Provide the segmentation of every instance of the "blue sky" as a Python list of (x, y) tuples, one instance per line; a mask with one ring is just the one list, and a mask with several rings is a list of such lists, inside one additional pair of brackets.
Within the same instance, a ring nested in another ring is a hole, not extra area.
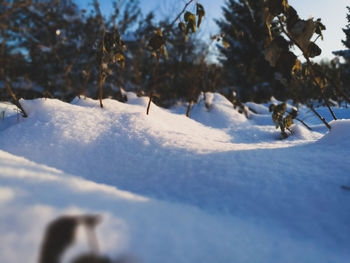
[[(293, 6), (298, 12), (301, 18), (306, 19), (310, 17), (321, 18), (327, 29), (324, 34), (324, 41), (320, 40), (317, 42), (323, 51), (321, 57), (326, 58), (333, 58), (332, 51), (342, 49), (344, 48), (341, 42), (342, 39), (345, 39), (345, 35), (342, 30), (347, 23), (346, 18), (346, 6), (350, 6), (349, 0), (289, 0), (289, 4)], [(170, 18), (176, 17), (176, 16), (188, 0), (139, 0), (144, 13), (154, 10), (158, 17), (170, 16)], [(222, 14), (221, 8), (224, 4), (226, 0), (199, 0), (206, 10), (206, 16), (199, 32), (201, 34), (205, 37), (219, 32), (213, 19), (216, 18), (220, 18)], [(108, 13), (111, 6), (111, 0), (100, 0), (103, 12)], [(86, 7), (90, 0), (77, 0), (77, 2)]]

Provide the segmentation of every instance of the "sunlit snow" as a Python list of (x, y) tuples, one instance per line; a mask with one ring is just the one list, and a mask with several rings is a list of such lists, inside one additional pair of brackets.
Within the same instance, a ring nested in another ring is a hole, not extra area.
[[(274, 128), (267, 105), (246, 104), (257, 113), (250, 112), (248, 119), (234, 110), (232, 104), (219, 94), (207, 94), (205, 99), (193, 107), (190, 118), (185, 117), (186, 105), (179, 105), (171, 109), (163, 109), (152, 104), (150, 115), (146, 115), (147, 98), (137, 98), (134, 94), (128, 93), (128, 104), (109, 99), (104, 100), (104, 109), (99, 108), (99, 103), (91, 99), (74, 99), (70, 104), (51, 99), (41, 99), (21, 101), (30, 117), (22, 119), (11, 105), (2, 103), (0, 109), (5, 111), (5, 117), (0, 123), (0, 246), (1, 263), (37, 262), (42, 237), (47, 224), (59, 215), (92, 213), (102, 215), (103, 221), (97, 229), (101, 252), (115, 258), (121, 255), (130, 255), (139, 262), (269, 262), (347, 262), (350, 256), (350, 211), (347, 206), (350, 202), (350, 192), (341, 186), (350, 186), (350, 109), (334, 108), (339, 120), (330, 122), (332, 128), (331, 132), (303, 106), (299, 107), (300, 117), (313, 128), (311, 132), (296, 120), (292, 134), (287, 140), (281, 140), (280, 132)], [(84, 233), (78, 232), (76, 244), (65, 254), (64, 261), (68, 262), (77, 253), (89, 250)], [(325, 108), (317, 109), (330, 121)]]

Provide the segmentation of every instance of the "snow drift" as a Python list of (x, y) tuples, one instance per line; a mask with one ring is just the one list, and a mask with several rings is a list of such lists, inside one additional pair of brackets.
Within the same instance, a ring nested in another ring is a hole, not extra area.
[(191, 119), (180, 114), (185, 108), (166, 110), (152, 104), (150, 116), (145, 115), (147, 99), (129, 95), (129, 101), (125, 104), (108, 99), (104, 101), (104, 109), (99, 109), (97, 101), (75, 99), (70, 105), (57, 100), (43, 99), (22, 102), (30, 117), (20, 120), (14, 113), (0, 123), (0, 207), (3, 212), (0, 216), (0, 254), (5, 255), (3, 262), (18, 262), (24, 259), (35, 261), (42, 231), (46, 223), (59, 214), (91, 212), (105, 214), (106, 220), (101, 226), (100, 235), (102, 252), (114, 256), (124, 253), (134, 254), (143, 262), (344, 262), (349, 256), (350, 211), (343, 206), (350, 202), (350, 193), (339, 186), (350, 184), (348, 176), (350, 171), (349, 120), (331, 122), (332, 130), (328, 132), (315, 123), (315, 131), (309, 131), (297, 123), (293, 129), (295, 134), (286, 140), (279, 140), (279, 134), (263, 107), (254, 106), (260, 112), (247, 119), (235, 111), (230, 103), (219, 94), (210, 94), (210, 107), (206, 107), (204, 101), (194, 106)]

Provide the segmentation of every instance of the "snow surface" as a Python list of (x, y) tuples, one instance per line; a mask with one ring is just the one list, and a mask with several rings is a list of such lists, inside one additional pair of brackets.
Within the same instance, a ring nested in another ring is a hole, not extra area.
[[(350, 202), (350, 192), (340, 186), (350, 186), (350, 122), (348, 109), (335, 109), (337, 116), (344, 119), (330, 122), (332, 129), (329, 133), (305, 108), (300, 107), (300, 117), (313, 127), (311, 132), (297, 122), (293, 127), (293, 135), (286, 140), (280, 140), (280, 133), (275, 128), (265, 105), (248, 105), (258, 113), (251, 113), (249, 120), (233, 109), (232, 104), (219, 94), (208, 94), (209, 106), (203, 100), (192, 108), (191, 119), (183, 115), (185, 106), (168, 110), (152, 105), (150, 115), (146, 115), (147, 98), (139, 98), (128, 92), (128, 103), (122, 103), (109, 99), (104, 100), (104, 108), (100, 109), (97, 101), (76, 99), (70, 104), (50, 99), (40, 99), (21, 102), (30, 116), (23, 120), (13, 112), (0, 122), (0, 248), (1, 262), (36, 262), (45, 225), (58, 216), (63, 214), (102, 213), (103, 221), (97, 229), (101, 252), (115, 258), (124, 254), (131, 255), (142, 262), (347, 262), (350, 256), (350, 211), (347, 206)], [(83, 233), (78, 233), (77, 244), (65, 254), (65, 263), (79, 252), (89, 250)]]

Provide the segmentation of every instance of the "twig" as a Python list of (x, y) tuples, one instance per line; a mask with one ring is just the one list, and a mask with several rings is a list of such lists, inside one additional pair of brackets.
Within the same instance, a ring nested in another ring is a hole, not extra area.
[(187, 2), (183, 9), (178, 15), (171, 23), (169, 26), (169, 28), (173, 28), (172, 27), (175, 23), (181, 16), (186, 10), (189, 5), (193, 2), (195, 1), (193, 0), (189, 0), (191, 1)]
[(295, 118), (295, 119), (303, 124), (307, 129), (311, 131), (313, 129), (307, 125), (304, 121), (298, 118)]
[(1, 77), (5, 85), (8, 92), (11, 96), (11, 102), (18, 107), (22, 114), (24, 118), (28, 117), (28, 116), (24, 109), (20, 103), (16, 96), (13, 92), (10, 85), (3, 74), (1, 74)]
[(153, 83), (151, 92), (149, 98), (149, 100), (147, 108), (146, 114), (149, 115), (150, 108), (153, 96), (157, 89), (159, 73), (159, 67), (160, 59), (162, 51), (161, 49), (160, 51), (158, 51), (156, 64), (154, 68), (153, 75)]
[(104, 46), (105, 30), (104, 26), (102, 32), (102, 37), (101, 48), (99, 62), (99, 83), (98, 87), (99, 91), (99, 97), (100, 107), (103, 108), (102, 97), (103, 99), (103, 86), (105, 75), (104, 77), (103, 66)]
[(193, 102), (192, 99), (188, 104), (187, 111), (186, 112), (186, 116), (189, 117), (190, 117), (190, 113)]
[(103, 108), (102, 97), (103, 99), (103, 85), (105, 77), (104, 75), (103, 68), (104, 47), (104, 40), (106, 31), (104, 23), (104, 20), (100, 9), (98, 0), (95, 0), (94, 2), (94, 6), (100, 20), (100, 24), (102, 25), (102, 31), (101, 48), (99, 58), (99, 80), (98, 84), (99, 96), (100, 107)]
[(312, 111), (314, 114), (318, 116), (320, 120), (324, 123), (329, 130), (331, 130), (331, 127), (327, 122), (324, 117), (323, 117), (314, 109), (312, 105), (309, 104), (308, 106)]
[(318, 35), (314, 41), (312, 42), (316, 43), (317, 41), (321, 36), (322, 35)]
[[(157, 85), (159, 73), (159, 67), (160, 59), (162, 52), (162, 47), (161, 49), (157, 55), (157, 61), (154, 69), (153, 76), (154, 76), (153, 80), (153, 84), (152, 89), (150, 93), (149, 100), (147, 108), (146, 114), (149, 115), (150, 108), (153, 96), (157, 89)], [(163, 33), (164, 36), (167, 35), (167, 34), (176, 22), (186, 10), (189, 5), (196, 0), (189, 0), (185, 5), (181, 12), (177, 15), (177, 16), (165, 29)]]

